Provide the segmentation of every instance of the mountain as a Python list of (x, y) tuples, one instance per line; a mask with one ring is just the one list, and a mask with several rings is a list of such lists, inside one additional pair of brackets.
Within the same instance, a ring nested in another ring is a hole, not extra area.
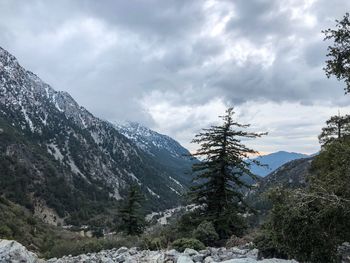
[(265, 177), (261, 180), (259, 186), (260, 190), (265, 191), (268, 189), (279, 186), (289, 188), (305, 187), (307, 183), (306, 180), (310, 172), (311, 165), (313, 157), (304, 158), (293, 160), (283, 165), (276, 170)]
[(294, 160), (311, 157), (305, 154), (290, 152), (283, 151), (280, 151), (270, 154), (257, 157), (255, 160), (257, 160), (262, 164), (268, 166), (259, 166), (253, 163), (252, 163), (251, 167), (251, 171), (255, 174), (259, 176), (264, 177), (271, 173), (284, 164), (293, 160)]
[(163, 164), (180, 178), (183, 184), (187, 186), (189, 185), (192, 178), (189, 176), (193, 163), (197, 161), (190, 158), (190, 152), (169, 136), (158, 133), (136, 122), (126, 122), (122, 123), (116, 123), (115, 126), (118, 131), (136, 144), (138, 148), (148, 153), (152, 157), (155, 162), (159, 162)]
[(56, 91), (33, 73), (21, 67), (16, 58), (4, 49), (0, 48), (0, 168), (3, 172), (0, 177), (0, 191), (12, 200), (18, 201), (34, 210), (48, 213), (42, 217), (47, 218), (49, 213), (57, 221), (79, 219), (88, 219), (109, 204), (124, 197), (128, 188), (132, 184), (138, 184), (147, 199), (146, 207), (150, 210), (159, 210), (171, 207), (179, 204), (181, 193), (185, 191), (188, 180), (185, 175), (176, 171), (160, 161), (156, 161), (152, 152), (144, 149), (118, 131), (113, 124), (96, 117), (83, 107), (78, 104), (67, 92)]
[(266, 194), (270, 190), (274, 188), (279, 187), (290, 189), (299, 188), (303, 188), (307, 186), (307, 179), (311, 172), (310, 172), (312, 161), (314, 157), (310, 157), (308, 158), (304, 158), (293, 160), (283, 165), (265, 177), (259, 179), (258, 184), (257, 182), (256, 187), (247, 194), (247, 200), (253, 207), (262, 212), (262, 218), (264, 218), (268, 210), (272, 207), (270, 202), (267, 198)]

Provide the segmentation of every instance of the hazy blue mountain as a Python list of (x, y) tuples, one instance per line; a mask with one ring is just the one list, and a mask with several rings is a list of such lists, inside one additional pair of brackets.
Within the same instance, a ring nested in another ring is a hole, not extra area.
[(289, 162), (295, 160), (303, 158), (307, 158), (311, 156), (307, 156), (309, 155), (299, 153), (282, 151), (277, 152), (266, 155), (261, 156), (256, 158), (256, 160), (260, 161), (262, 165), (263, 164), (268, 166), (260, 166), (253, 164), (252, 163), (251, 170), (254, 174), (255, 174), (259, 176), (264, 177), (276, 170), (276, 169)]

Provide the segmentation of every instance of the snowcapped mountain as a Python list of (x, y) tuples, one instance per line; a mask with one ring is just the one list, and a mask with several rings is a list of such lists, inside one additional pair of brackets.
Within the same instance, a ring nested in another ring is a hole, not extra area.
[[(167, 136), (153, 137), (151, 148), (141, 147), (139, 142), (125, 132), (125, 136), (110, 123), (96, 117), (80, 105), (66, 92), (56, 91), (34, 74), (20, 66), (16, 58), (0, 47), (0, 120), (1, 128), (18, 135), (26, 144), (41, 148), (36, 150), (46, 159), (50, 159), (56, 176), (63, 180), (72, 190), (87, 194), (90, 186), (98, 186), (95, 196), (90, 196), (92, 200), (96, 199), (97, 192), (106, 193), (113, 199), (122, 199), (129, 185), (134, 183), (139, 184), (149, 202), (151, 208), (163, 209), (178, 204), (181, 193), (185, 191), (189, 180), (185, 175), (172, 167), (168, 168), (166, 163), (161, 160), (156, 160), (152, 147), (164, 145), (171, 153), (173, 159), (180, 158), (181, 153), (187, 151)], [(40, 196), (35, 190), (35, 184), (39, 185), (46, 182), (46, 171), (49, 167), (36, 167), (31, 158), (31, 170), (33, 174), (32, 189), (26, 189), (28, 196)], [(16, 154), (8, 150), (12, 147), (20, 149), (20, 144), (16, 141), (11, 142), (3, 140), (4, 150), (0, 158), (6, 158), (13, 153), (11, 158), (19, 158)], [(33, 149), (28, 146), (25, 151), (27, 155), (32, 154)], [(80, 189), (83, 184), (88, 189)], [(48, 203), (46, 196), (44, 201)]]
[(115, 125), (118, 131), (131, 140), (141, 149), (146, 151), (153, 155), (155, 155), (157, 151), (165, 151), (169, 154), (175, 158), (188, 159), (189, 151), (183, 147), (176, 141), (169, 136), (160, 134), (138, 123), (134, 122), (126, 122), (122, 124), (115, 123)]
[(135, 122), (126, 122), (122, 124), (115, 124), (115, 126), (119, 132), (128, 138), (136, 144), (138, 148), (148, 153), (154, 161), (166, 166), (168, 170), (172, 171), (173, 174), (177, 175), (171, 179), (177, 184), (180, 185), (190, 186), (191, 181), (190, 171), (193, 164), (196, 160), (191, 159), (189, 151), (183, 147), (176, 141), (170, 137), (154, 131)]

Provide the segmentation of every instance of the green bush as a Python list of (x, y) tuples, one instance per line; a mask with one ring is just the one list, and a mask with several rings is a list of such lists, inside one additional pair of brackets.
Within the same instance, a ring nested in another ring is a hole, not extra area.
[(72, 240), (62, 240), (55, 243), (52, 247), (45, 255), (46, 258), (59, 257), (66, 255), (71, 255), (75, 256), (76, 255), (97, 252), (107, 249), (118, 248), (124, 246), (129, 247), (140, 246), (141, 244), (139, 238), (135, 236), (123, 236), (115, 236), (108, 238), (84, 238)]
[(5, 225), (1, 225), (0, 228), (0, 238), (3, 238), (8, 239), (12, 238), (13, 233), (11, 229), (7, 226)]
[(198, 239), (190, 238), (182, 238), (176, 240), (172, 243), (172, 247), (177, 250), (177, 251), (182, 252), (187, 248), (191, 248), (197, 250), (201, 250), (205, 249), (205, 245), (200, 241)]
[(215, 230), (214, 226), (211, 222), (205, 221), (203, 221), (193, 232), (193, 236), (197, 239), (204, 243), (204, 244), (208, 246), (210, 245), (214, 245), (215, 243), (219, 238), (218, 234)]

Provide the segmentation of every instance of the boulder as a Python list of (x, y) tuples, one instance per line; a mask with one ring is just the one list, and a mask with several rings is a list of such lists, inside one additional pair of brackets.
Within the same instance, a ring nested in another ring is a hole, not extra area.
[(253, 249), (251, 250), (246, 253), (246, 257), (249, 258), (256, 259), (256, 260), (258, 259), (258, 255), (259, 251), (258, 249)]
[(186, 255), (180, 255), (177, 260), (177, 263), (194, 263), (190, 256)]
[(120, 247), (116, 252), (119, 254), (124, 253), (128, 251), (128, 248), (126, 247)]
[(338, 252), (340, 259), (342, 263), (350, 263), (350, 243), (348, 242), (344, 242), (343, 244), (338, 247)]
[(24, 246), (19, 243), (15, 241), (9, 240), (1, 240), (0, 238), (0, 262), (13, 262), (17, 263), (18, 262), (35, 263), (44, 262), (41, 260), (39, 260), (37, 256), (33, 253), (27, 250)]
[(192, 260), (195, 262), (203, 262), (203, 260), (205, 256), (202, 254), (197, 254), (192, 256)]
[(199, 253), (195, 250), (190, 248), (186, 248), (184, 251), (184, 254), (191, 256), (196, 255)]

